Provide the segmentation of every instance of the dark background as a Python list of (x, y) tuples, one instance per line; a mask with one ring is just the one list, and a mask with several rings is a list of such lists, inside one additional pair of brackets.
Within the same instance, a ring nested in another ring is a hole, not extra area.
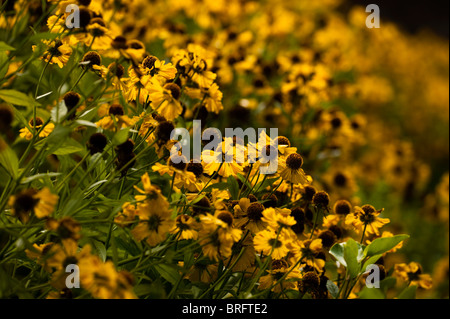
[[(449, 5), (450, 1), (446, 0), (412, 1), (402, 0), (348, 0), (348, 4), (357, 4), (365, 7), (369, 4), (377, 4), (380, 8), (381, 23), (385, 20), (395, 22), (399, 25), (406, 31), (413, 34), (418, 32), (423, 29), (429, 29), (444, 37), (449, 38)], [(345, 5), (344, 10), (348, 9), (350, 7)]]

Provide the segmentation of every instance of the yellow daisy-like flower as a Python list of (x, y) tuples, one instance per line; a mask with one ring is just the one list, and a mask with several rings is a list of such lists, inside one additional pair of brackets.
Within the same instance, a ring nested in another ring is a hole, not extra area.
[(22, 221), (26, 223), (29, 219), (31, 212), (34, 212), (35, 216), (40, 219), (49, 216), (53, 213), (55, 207), (59, 199), (57, 195), (52, 194), (48, 188), (44, 188), (39, 191), (32, 189), (25, 190), (11, 197), (9, 201), (9, 204), (12, 209), (12, 213)]
[(415, 285), (425, 289), (432, 289), (432, 277), (428, 274), (423, 274), (422, 268), (420, 264), (416, 262), (411, 262), (408, 264), (403, 263), (399, 264), (396, 264), (394, 268), (395, 272), (395, 275), (410, 283), (410, 285)]
[[(44, 40), (43, 42), (48, 45), (48, 49), (44, 54), (42, 58), (45, 62), (52, 64), (57, 64), (62, 69), (68, 62), (73, 51), (71, 47), (58, 40), (52, 42)], [(33, 52), (36, 48), (36, 46), (32, 46)]]
[(203, 252), (206, 256), (212, 260), (218, 261), (219, 258), (228, 258), (232, 253), (232, 247), (234, 243), (240, 240), (242, 233), (242, 231), (233, 227), (233, 218), (232, 214), (226, 211), (217, 211), (214, 216), (208, 213), (205, 215), (200, 216), (202, 228), (199, 233), (199, 237)]
[(168, 234), (173, 227), (174, 221), (171, 217), (171, 211), (164, 208), (156, 207), (150, 203), (143, 203), (137, 207), (137, 214), (139, 217), (139, 223), (131, 232), (134, 238), (138, 241), (146, 240), (149, 245), (153, 247), (165, 240)]
[(302, 168), (303, 164), (303, 158), (297, 153), (292, 153), (284, 159), (282, 157), (279, 161), (279, 165), (278, 172), (284, 180), (290, 182), (294, 184), (311, 184), (312, 180), (311, 176), (306, 175)]
[(108, 115), (107, 115), (95, 123), (97, 126), (106, 130), (119, 130), (123, 128), (132, 127), (141, 118), (137, 117), (131, 118), (125, 115), (123, 107), (119, 104), (112, 104), (108, 110)]
[(177, 118), (182, 114), (183, 108), (179, 100), (181, 94), (181, 90), (177, 84), (172, 83), (168, 83), (162, 86), (158, 79), (151, 79), (147, 88), (149, 94), (149, 98), (152, 102), (152, 108), (169, 121), (171, 121)]
[(33, 139), (33, 137), (35, 133), (33, 132), (39, 132), (39, 136), (40, 138), (44, 138), (50, 135), (53, 131), (55, 127), (54, 123), (49, 123), (42, 129), (44, 122), (42, 118), (38, 117), (36, 117), (36, 121), (33, 120), (35, 119), (31, 119), (29, 123), (31, 130), (27, 127), (21, 129), (20, 132), (20, 137), (29, 140)]
[[(297, 289), (297, 283), (294, 279), (300, 279), (301, 277), (300, 271), (296, 268), (292, 269), (289, 265), (287, 261), (283, 259), (276, 259), (272, 261), (271, 267), (268, 274), (260, 278), (260, 284), (258, 288), (261, 290), (271, 288), (271, 291), (278, 293), (290, 289)], [(284, 276), (284, 280), (281, 280), (283, 277)]]
[[(237, 154), (240, 153), (245, 154), (245, 149), (239, 149), (234, 143), (232, 138), (225, 138), (225, 140), (217, 147), (221, 148), (221, 151), (209, 150), (204, 150), (202, 153), (202, 163), (204, 168), (204, 172), (209, 175), (213, 175), (216, 171), (222, 177), (236, 176), (243, 171), (243, 163), (237, 163), (236, 158)], [(224, 154), (228, 154), (231, 160), (224, 159)]]
[(354, 212), (347, 215), (345, 220), (345, 224), (349, 225), (353, 225), (358, 232), (365, 231), (369, 235), (374, 234), (372, 235), (380, 236), (379, 229), (391, 221), (387, 218), (382, 218), (378, 217), (383, 210), (384, 209), (377, 211), (372, 205), (365, 205), (361, 207), (357, 206), (354, 207)]
[(296, 262), (301, 259), (300, 265), (301, 267), (308, 266), (314, 269), (320, 274), (325, 266), (325, 256), (322, 256), (322, 250), (323, 248), (322, 239), (315, 239), (313, 240), (307, 240), (303, 241), (297, 240), (290, 241), (288, 244), (289, 249), (292, 254), (292, 262)]
[(52, 285), (58, 289), (62, 289), (66, 287), (65, 283), (68, 273), (66, 273), (66, 267), (69, 265), (78, 265), (81, 260), (88, 258), (91, 254), (91, 249), (89, 245), (84, 246), (83, 249), (80, 250), (76, 241), (71, 239), (66, 239), (68, 240), (63, 240), (61, 244), (56, 244), (52, 246), (49, 250), (46, 255), (47, 257), (45, 261), (47, 268), (55, 270), (52, 276)]
[(175, 226), (171, 231), (171, 233), (176, 234), (178, 234), (178, 240), (185, 240), (194, 239), (194, 240), (198, 239), (198, 231), (200, 227), (200, 226), (196, 220), (192, 217), (188, 215), (179, 215), (176, 219)]
[(222, 101), (223, 93), (219, 90), (219, 86), (214, 82), (210, 87), (206, 88), (192, 89), (194, 88), (186, 88), (186, 94), (190, 97), (194, 99), (202, 100), (208, 112), (219, 114), (223, 109)]
[(269, 227), (276, 231), (279, 229), (283, 229), (290, 230), (292, 226), (297, 223), (295, 219), (291, 214), (291, 209), (269, 208), (262, 212), (263, 218), (262, 216), (262, 221), (267, 223)]
[(79, 263), (80, 271), (80, 279), (82, 287), (91, 293), (94, 298), (103, 299), (135, 299), (137, 298), (133, 290), (133, 278), (131, 274), (126, 271), (118, 271), (116, 270), (112, 261), (102, 262), (98, 256), (89, 256), (91, 257), (81, 259)]
[(272, 230), (264, 230), (257, 233), (254, 239), (255, 250), (258, 252), (262, 252), (265, 256), (271, 255), (275, 259), (281, 259), (285, 257), (289, 253), (289, 249), (286, 245), (289, 239), (284, 232), (278, 233)]
[(158, 59), (157, 57), (151, 56), (147, 56), (143, 61), (140, 67), (142, 74), (149, 75), (153, 77), (160, 77), (165, 79), (170, 80), (174, 79), (177, 73), (177, 69), (173, 65), (172, 63), (167, 63)]
[(267, 225), (265, 221), (263, 221), (263, 212), (265, 208), (262, 203), (256, 202), (251, 203), (249, 198), (241, 198), (238, 204), (234, 206), (235, 222), (236, 227), (249, 230), (253, 235), (265, 229)]

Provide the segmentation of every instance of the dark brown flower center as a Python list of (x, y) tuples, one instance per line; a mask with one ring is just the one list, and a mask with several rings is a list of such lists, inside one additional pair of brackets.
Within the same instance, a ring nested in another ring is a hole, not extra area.
[(109, 109), (109, 113), (110, 115), (119, 116), (123, 116), (124, 114), (124, 108), (119, 104), (112, 104)]
[[(29, 123), (30, 126), (33, 127), (39, 127), (43, 125), (44, 123), (42, 119), (38, 117), (35, 119), (31, 119)], [(36, 123), (35, 121), (36, 119)]]
[(187, 167), (187, 171), (194, 173), (194, 175), (198, 178), (202, 176), (204, 170), (202, 164), (200, 163), (196, 163), (190, 162)]
[(303, 165), (303, 160), (302, 156), (296, 153), (292, 153), (294, 154), (290, 154), (286, 160), (286, 164), (289, 169), (296, 170), (300, 169)]
[(165, 85), (164, 88), (170, 91), (174, 99), (179, 100), (179, 99), (181, 95), (181, 90), (179, 86), (177, 84), (173, 83), (169, 83)]
[(15, 199), (13, 206), (15, 211), (19, 213), (22, 212), (29, 212), (36, 206), (39, 201), (40, 200), (33, 197), (35, 196), (37, 192), (32, 189), (28, 189), (30, 190), (25, 190), (18, 194)]
[(336, 202), (334, 206), (334, 212), (339, 215), (348, 215), (351, 211), (351, 204), (346, 200), (340, 200)]
[(86, 53), (83, 58), (82, 61), (83, 63), (87, 63), (87, 67), (93, 68), (91, 67), (95, 65), (99, 66), (101, 65), (102, 59), (100, 55), (97, 52), (91, 51), (87, 53)]
[(277, 137), (278, 146), (279, 145), (287, 145), (289, 148), (291, 145), (290, 141), (287, 137), (281, 136)]
[(65, 104), (69, 110), (73, 109), (76, 105), (77, 106), (81, 98), (81, 97), (78, 93), (71, 91), (69, 92), (68, 92), (64, 95), (63, 99), (65, 103)]
[(265, 208), (261, 203), (255, 202), (250, 205), (247, 210), (247, 215), (250, 220), (255, 221), (259, 221), (263, 217), (262, 212), (263, 212)]
[(323, 191), (319, 191), (313, 196), (313, 200), (312, 201), (314, 205), (324, 207), (328, 206), (329, 202), (330, 199), (328, 194), (327, 193)]
[(216, 217), (220, 220), (224, 222), (229, 226), (231, 227), (233, 223), (233, 217), (231, 213), (224, 211), (226, 212), (222, 212)]

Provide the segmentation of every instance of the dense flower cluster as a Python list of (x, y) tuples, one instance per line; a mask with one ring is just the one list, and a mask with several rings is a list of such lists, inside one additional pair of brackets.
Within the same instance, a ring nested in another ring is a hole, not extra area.
[[(427, 33), (409, 36), (388, 22), (379, 29), (366, 28), (367, 14), (361, 6), (344, 11), (341, 0), (297, 1), (186, 0), (182, 1), (114, 0), (12, 0), (0, 2), (0, 281), (0, 297), (47, 298), (281, 298), (285, 299), (379, 298), (448, 297), (448, 166), (443, 165), (448, 159), (448, 42)], [(194, 120), (200, 120), (204, 145), (214, 143), (215, 149), (202, 151), (200, 160), (183, 158), (186, 146), (172, 139), (174, 130), (181, 127), (193, 134)], [(279, 137), (258, 132), (259, 143), (214, 135), (220, 130), (236, 128), (279, 128)], [(262, 174), (260, 168), (274, 164), (251, 158), (254, 153), (275, 156), (277, 165), (271, 174)], [(70, 264), (79, 267), (80, 288), (67, 288)], [(71, 4), (78, 5), (80, 28), (67, 28)], [(369, 288), (366, 283), (375, 264), (382, 288)], [(238, 154), (244, 154), (244, 161), (237, 161)]]

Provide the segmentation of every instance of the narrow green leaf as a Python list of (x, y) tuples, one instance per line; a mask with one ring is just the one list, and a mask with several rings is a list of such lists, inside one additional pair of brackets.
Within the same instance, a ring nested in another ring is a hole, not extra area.
[(9, 45), (2, 41), (0, 41), (0, 51), (14, 51), (15, 49), (15, 48)]
[(180, 275), (174, 265), (166, 264), (158, 264), (154, 266), (156, 270), (162, 277), (173, 285), (175, 285), (180, 278)]
[(229, 188), (228, 189), (233, 199), (237, 199), (239, 191), (239, 185), (237, 181), (233, 176), (229, 176), (227, 181), (228, 183)]
[(27, 184), (33, 181), (41, 179), (48, 178), (57, 177), (61, 175), (61, 173), (46, 173), (44, 174), (39, 174), (25, 178), (23, 179), (21, 183), (23, 184)]
[(14, 90), (0, 90), (0, 99), (4, 100), (5, 102), (10, 103), (14, 105), (30, 107), (39, 106), (40, 104), (31, 97), (21, 92)]
[(0, 50), (0, 66), (4, 66), (0, 69), (0, 79), (3, 79), (8, 71), (9, 63), (7, 63), (8, 59), (7, 53)]
[(215, 183), (208, 186), (204, 191), (206, 193), (211, 192), (213, 188), (214, 189), (224, 190), (228, 189), (229, 185), (230, 184), (223, 182), (219, 182), (221, 183)]
[(4, 150), (0, 151), (0, 163), (8, 172), (14, 179), (18, 179), (19, 161), (17, 155), (7, 144)]

